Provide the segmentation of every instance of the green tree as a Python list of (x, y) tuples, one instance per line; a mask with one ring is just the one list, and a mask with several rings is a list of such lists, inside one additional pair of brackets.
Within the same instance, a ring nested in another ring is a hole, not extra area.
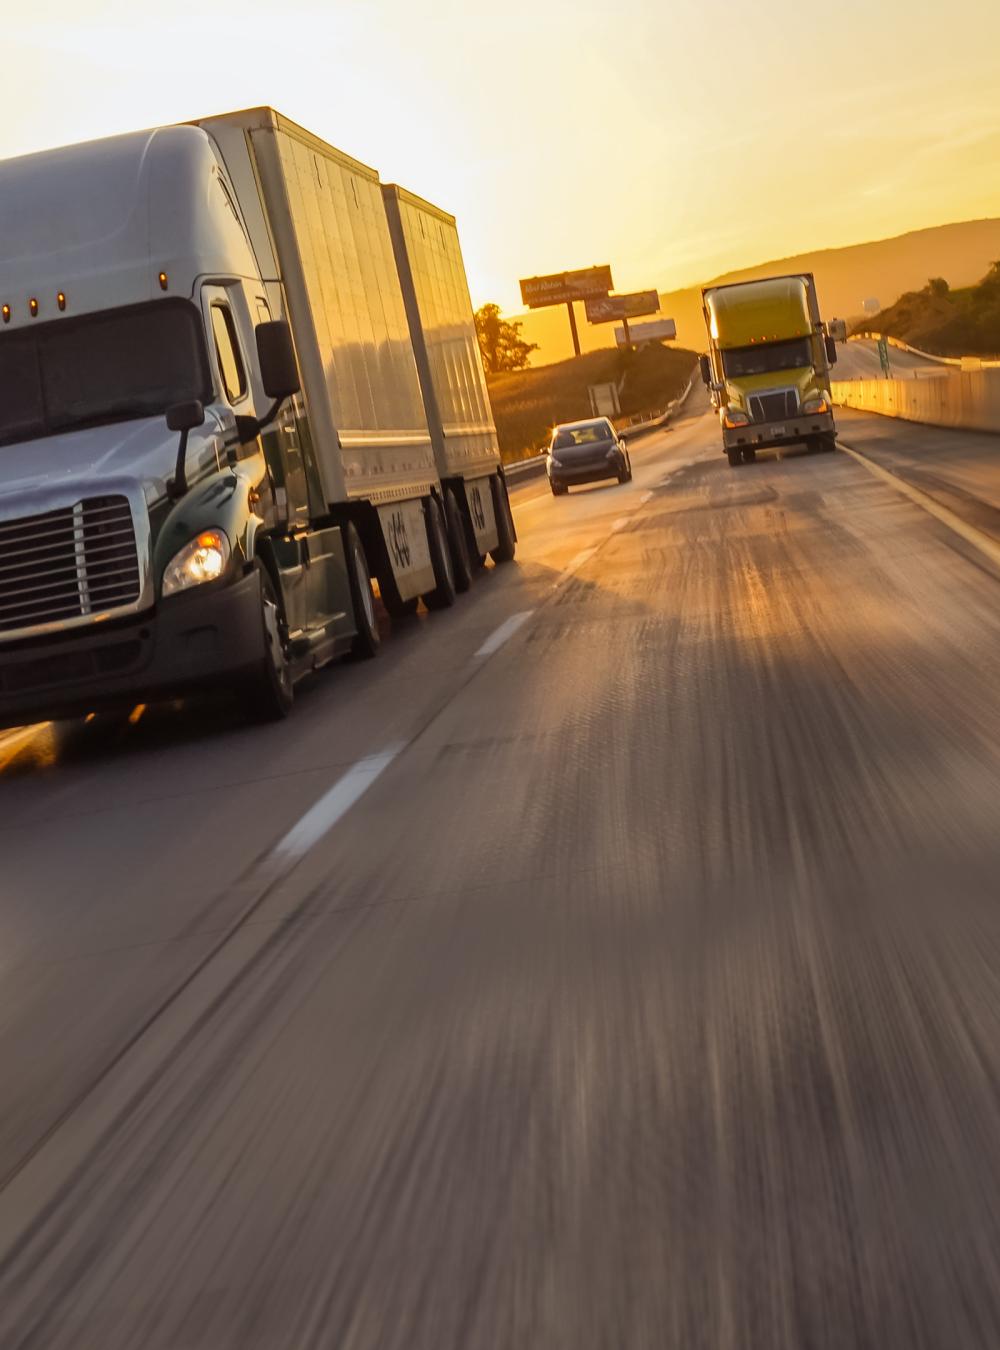
[(494, 303), (485, 303), (474, 314), (478, 340), (485, 372), (489, 375), (526, 369), (531, 352), (537, 350), (538, 344), (528, 342), (521, 337), (521, 323), (503, 320), (499, 306)]
[(936, 277), (929, 279), (927, 286), (927, 290), (932, 297), (941, 298), (948, 295), (950, 290), (948, 282), (942, 277)]

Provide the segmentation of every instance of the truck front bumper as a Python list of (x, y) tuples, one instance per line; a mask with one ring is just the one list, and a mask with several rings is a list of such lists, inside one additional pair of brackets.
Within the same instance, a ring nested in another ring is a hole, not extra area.
[(723, 427), (723, 442), (725, 450), (740, 448), (766, 448), (807, 441), (815, 437), (835, 435), (836, 427), (832, 412), (809, 415), (799, 414), (782, 422), (756, 423), (734, 428)]
[(126, 706), (177, 695), (231, 679), (260, 660), (263, 649), (258, 577), (253, 571), (228, 585), (190, 591), (135, 619), (74, 630), (57, 635), (0, 647), (0, 727), (79, 716), (93, 710)]

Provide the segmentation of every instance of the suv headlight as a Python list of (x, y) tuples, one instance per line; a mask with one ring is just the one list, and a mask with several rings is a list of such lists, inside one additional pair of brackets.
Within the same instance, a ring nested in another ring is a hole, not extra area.
[(230, 560), (231, 550), (228, 538), (224, 530), (210, 529), (202, 532), (176, 553), (164, 571), (161, 593), (165, 597), (203, 583), (219, 579), (224, 573)]
[(826, 413), (830, 411), (828, 396), (822, 395), (805, 400), (801, 407), (800, 412), (807, 415), (814, 415)]
[(723, 422), (725, 427), (730, 429), (740, 427), (744, 427), (749, 425), (749, 418), (743, 410), (733, 407), (725, 407), (723, 414)]

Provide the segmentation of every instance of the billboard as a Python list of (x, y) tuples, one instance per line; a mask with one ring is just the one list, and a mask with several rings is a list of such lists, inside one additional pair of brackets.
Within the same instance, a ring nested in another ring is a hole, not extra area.
[(618, 295), (610, 295), (586, 299), (585, 305), (587, 320), (593, 324), (632, 318), (659, 312), (659, 297), (656, 289), (641, 292)]
[(624, 327), (615, 329), (615, 335), (617, 346), (623, 346), (628, 344), (635, 345), (648, 341), (657, 341), (672, 340), (676, 338), (676, 322), (672, 319), (664, 319), (643, 323), (630, 325), (630, 331), (627, 339)]
[(519, 280), (522, 301), (528, 308), (536, 308), (606, 295), (613, 287), (610, 264), (544, 276), (540, 276)]

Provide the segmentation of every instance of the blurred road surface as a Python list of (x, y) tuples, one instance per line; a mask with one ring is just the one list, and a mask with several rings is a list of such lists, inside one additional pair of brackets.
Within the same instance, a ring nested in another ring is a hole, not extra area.
[[(3, 870), (0, 891), (0, 1344), (7, 1350), (535, 1350), (995, 1347), (1000, 1343), (1000, 604), (1000, 576), (980, 554), (845, 454), (769, 456), (734, 472), (720, 455), (717, 426), (694, 405), (684, 422), (634, 445), (635, 481), (552, 498), (538, 481), (515, 493), (519, 563), (486, 572), (452, 611), (403, 623), (375, 665), (344, 665), (313, 680), (286, 725), (249, 729), (224, 705), (148, 710), (134, 721), (41, 728), (0, 746)], [(851, 416), (843, 439), (927, 468), (920, 429)], [(967, 447), (966, 490), (999, 480), (984, 444)]]

